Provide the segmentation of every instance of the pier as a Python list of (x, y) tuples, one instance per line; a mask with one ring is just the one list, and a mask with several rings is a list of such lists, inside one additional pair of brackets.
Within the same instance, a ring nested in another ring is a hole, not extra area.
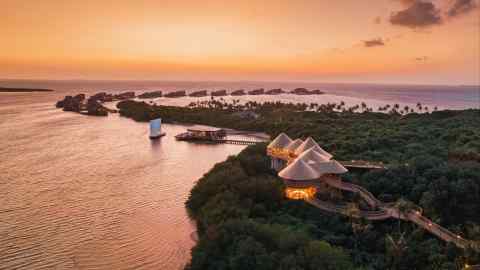
[(262, 141), (255, 140), (244, 138), (246, 139), (231, 139), (225, 138), (227, 139), (219, 139), (213, 140), (214, 142), (219, 143), (231, 144), (238, 145), (253, 145), (262, 142)]
[(240, 145), (252, 145), (263, 142), (265, 141), (257, 137), (253, 137), (248, 136), (249, 132), (237, 131), (233, 131), (222, 129), (209, 127), (199, 126), (193, 126), (195, 127), (188, 128), (187, 132), (176, 135), (175, 137), (177, 140), (190, 141), (201, 141), (205, 142), (229, 144)]

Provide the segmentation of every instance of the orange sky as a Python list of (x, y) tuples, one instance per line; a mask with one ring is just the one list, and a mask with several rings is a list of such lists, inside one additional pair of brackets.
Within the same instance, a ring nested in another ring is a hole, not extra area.
[[(416, 0), (338, 0), (257, 0), (229, 1), (189, 0), (95, 0), (72, 1), (58, 0), (0, 0), (0, 78), (85, 79), (147, 79), (170, 80), (288, 80), (342, 82), (377, 82), (463, 84), (479, 84), (480, 35), (478, 0), (472, 0), (469, 7), (448, 15), (457, 0), (432, 0), (442, 21), (417, 26), (393, 23), (394, 13), (411, 8)], [(381, 40), (382, 45), (367, 47), (365, 41)]]

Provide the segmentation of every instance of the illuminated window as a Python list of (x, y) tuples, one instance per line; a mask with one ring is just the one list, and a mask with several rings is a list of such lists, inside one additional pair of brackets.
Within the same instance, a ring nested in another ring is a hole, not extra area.
[(285, 192), (286, 192), (286, 197), (290, 199), (297, 200), (302, 200), (311, 198), (315, 195), (316, 191), (317, 190), (313, 187), (309, 187), (307, 188), (287, 188)]

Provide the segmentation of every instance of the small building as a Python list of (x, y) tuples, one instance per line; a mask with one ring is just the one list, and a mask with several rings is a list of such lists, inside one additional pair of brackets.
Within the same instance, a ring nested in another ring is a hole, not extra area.
[(187, 129), (187, 132), (177, 135), (174, 137), (178, 140), (194, 140), (215, 141), (220, 140), (225, 138), (226, 136), (226, 131), (223, 129), (211, 127), (199, 126), (195, 126)]
[(293, 142), (285, 133), (280, 133), (267, 147), (267, 153), (271, 158), (271, 165), (272, 169), (274, 169), (278, 171), (286, 166), (290, 153), (286, 148)]

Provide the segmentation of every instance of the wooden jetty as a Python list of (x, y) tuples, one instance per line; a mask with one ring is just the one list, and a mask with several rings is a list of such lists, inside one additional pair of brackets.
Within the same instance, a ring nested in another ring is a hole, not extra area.
[(227, 135), (227, 131), (224, 129), (200, 126), (195, 126), (187, 129), (187, 132), (182, 133), (175, 136), (176, 140), (191, 141), (199, 141), (215, 143), (219, 143), (241, 145), (252, 145), (263, 141), (252, 138), (242, 137), (237, 137), (229, 138)]
[(226, 138), (224, 139), (220, 139), (214, 140), (214, 142), (221, 143), (229, 144), (242, 145), (253, 145), (257, 143), (259, 143), (262, 141), (253, 140), (245, 138), (246, 139), (230, 139)]

